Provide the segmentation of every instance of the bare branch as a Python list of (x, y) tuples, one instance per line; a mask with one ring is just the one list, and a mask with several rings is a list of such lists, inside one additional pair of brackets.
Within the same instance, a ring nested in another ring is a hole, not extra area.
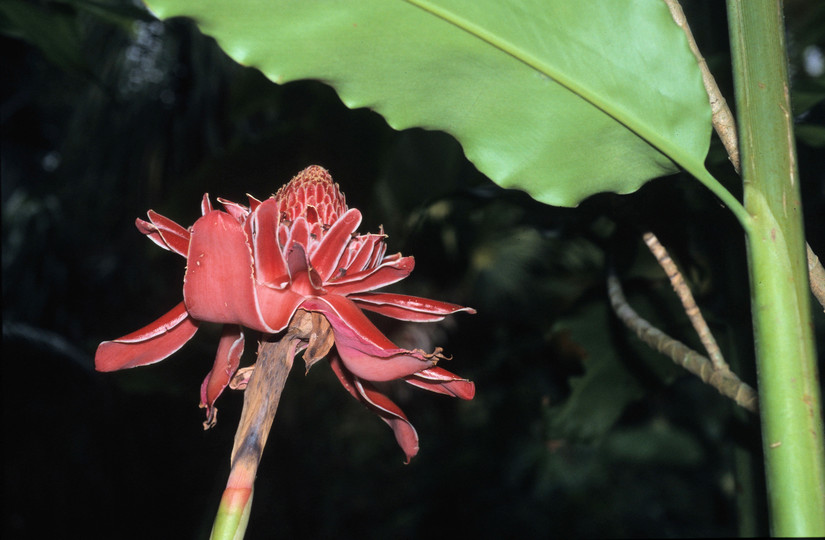
[(699, 50), (678, 0), (665, 0), (674, 20), (686, 35), (690, 48), (698, 63), (706, 91), (708, 95), (712, 113), (712, 123), (723, 144), (736, 171), (740, 172), (740, 161), (736, 123), (731, 111), (705, 61)]
[(704, 382), (717, 389), (720, 393), (751, 412), (758, 414), (758, 398), (755, 390), (729, 370), (715, 370), (710, 360), (654, 327), (647, 321), (641, 317), (628, 305), (617, 277), (612, 272), (608, 277), (608, 292), (613, 310), (626, 326), (635, 332), (640, 339), (653, 348), (669, 357), (676, 363), (700, 378)]
[(708, 354), (715, 370), (729, 370), (729, 366), (725, 361), (718, 345), (699, 309), (691, 292), (682, 275), (662, 244), (652, 232), (647, 232), (643, 236), (645, 242), (664, 270), (669, 279), (674, 290), (679, 297), (684, 309)]

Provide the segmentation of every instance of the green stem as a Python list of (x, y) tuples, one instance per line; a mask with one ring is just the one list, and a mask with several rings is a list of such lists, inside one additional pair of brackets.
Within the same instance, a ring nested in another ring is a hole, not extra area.
[(744, 182), (744, 205), (752, 219), (747, 235), (760, 404), (767, 487), (772, 533), (779, 536), (825, 536), (825, 456), (821, 404), (810, 310), (804, 237), (789, 96), (781, 1), (777, 0), (727, 0)]
[(278, 342), (262, 341), (259, 346), (258, 359), (245, 391), (243, 408), (232, 451), (230, 475), (220, 503), (210, 538), (212, 540), (242, 540), (247, 527), (253, 497), (255, 477), (270, 430), (276, 414), (281, 394), (293, 361), (297, 347), (301, 339), (294, 334), (294, 325), (303, 318), (303, 311), (294, 320), (287, 334)]
[[(246, 530), (250, 514), (254, 488), (233, 488), (227, 487), (222, 497), (209, 540), (242, 540)], [(254, 482), (254, 475), (245, 482), (251, 486)]]

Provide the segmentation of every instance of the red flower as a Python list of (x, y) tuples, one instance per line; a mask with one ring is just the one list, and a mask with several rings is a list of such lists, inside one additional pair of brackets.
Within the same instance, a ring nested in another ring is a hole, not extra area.
[(400, 379), (420, 388), (465, 399), (474, 397), (474, 384), (436, 366), (443, 357), (440, 347), (431, 353), (398, 348), (371, 323), (361, 310), (367, 310), (405, 321), (435, 322), (454, 312), (475, 310), (454, 304), (410, 296), (372, 291), (405, 278), (413, 269), (414, 259), (400, 254), (386, 255), (385, 234), (356, 235), (362, 217), (358, 209), (347, 209), (344, 197), (326, 170), (313, 165), (297, 175), (274, 196), (262, 202), (249, 196), (249, 207), (219, 199), (225, 210), (214, 210), (206, 193), (201, 206), (203, 215), (188, 229), (150, 210), (148, 222), (137, 218), (136, 227), (161, 247), (188, 258), (181, 303), (152, 324), (122, 338), (101, 343), (95, 357), (96, 370), (110, 371), (155, 363), (174, 353), (195, 335), (200, 321), (225, 324), (214, 364), (201, 386), (201, 407), (207, 408), (206, 428), (215, 424), (215, 401), (234, 377), (244, 348), (244, 327), (272, 335), (285, 329), (298, 309), (322, 314), (333, 330), (335, 349), (329, 355), (330, 365), (346, 389), (390, 425), (408, 460), (418, 452), (418, 436), (401, 409), (371, 383)]

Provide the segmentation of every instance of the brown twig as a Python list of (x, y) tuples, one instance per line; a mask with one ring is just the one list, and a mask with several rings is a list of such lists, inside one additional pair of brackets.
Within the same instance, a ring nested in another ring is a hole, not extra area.
[(643, 236), (645, 242), (665, 272), (682, 304), (684, 309), (708, 354), (715, 370), (730, 370), (729, 365), (725, 361), (718, 345), (699, 309), (691, 292), (678, 268), (656, 236), (651, 232), (647, 232)]
[(716, 82), (699, 50), (678, 0), (665, 0), (674, 20), (686, 35), (690, 49), (697, 61), (711, 106), (713, 125), (725, 147), (731, 162), (737, 172), (741, 169), (735, 120), (726, 101), (722, 95)]
[[(705, 88), (708, 96), (712, 111), (712, 121), (714, 128), (727, 152), (730, 160), (736, 172), (740, 174), (740, 158), (738, 146), (738, 138), (735, 119), (715, 80), (697, 46), (678, 0), (665, 0), (677, 25), (683, 30), (687, 38), (689, 46), (699, 66)], [(806, 244), (810, 288), (816, 299), (825, 311), (825, 269), (807, 242)]]
[(704, 382), (715, 388), (722, 394), (749, 411), (758, 414), (758, 398), (755, 390), (729, 370), (716, 370), (710, 360), (654, 327), (649, 322), (638, 315), (628, 304), (617, 277), (611, 272), (607, 279), (609, 297), (614, 311), (621, 321), (637, 334), (639, 338), (654, 349), (670, 357), (673, 361), (698, 377)]

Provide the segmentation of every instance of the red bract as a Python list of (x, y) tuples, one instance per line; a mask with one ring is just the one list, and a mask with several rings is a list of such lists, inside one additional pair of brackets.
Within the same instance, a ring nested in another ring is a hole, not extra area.
[(400, 349), (374, 326), (361, 310), (367, 310), (405, 321), (430, 322), (459, 311), (475, 312), (470, 308), (444, 302), (375, 290), (405, 278), (413, 270), (414, 259), (397, 254), (387, 255), (384, 233), (356, 235), (362, 217), (358, 209), (347, 209), (344, 197), (325, 169), (313, 165), (297, 175), (274, 196), (262, 202), (249, 196), (249, 207), (219, 199), (225, 210), (214, 210), (207, 195), (203, 195), (202, 215), (189, 230), (150, 210), (149, 221), (136, 220), (137, 228), (161, 247), (187, 258), (182, 302), (157, 321), (125, 337), (101, 343), (94, 358), (97, 370), (110, 371), (155, 363), (174, 353), (196, 333), (200, 321), (225, 324), (214, 363), (201, 388), (201, 406), (207, 408), (206, 428), (215, 423), (215, 402), (236, 373), (244, 346), (244, 327), (272, 335), (285, 329), (298, 309), (323, 314), (333, 331), (335, 347), (329, 355), (330, 365), (346, 389), (390, 425), (408, 460), (419, 450), (416, 432), (400, 408), (371, 383), (400, 379), (420, 388), (465, 399), (474, 397), (474, 384), (435, 365), (444, 358), (439, 347), (434, 352)]

